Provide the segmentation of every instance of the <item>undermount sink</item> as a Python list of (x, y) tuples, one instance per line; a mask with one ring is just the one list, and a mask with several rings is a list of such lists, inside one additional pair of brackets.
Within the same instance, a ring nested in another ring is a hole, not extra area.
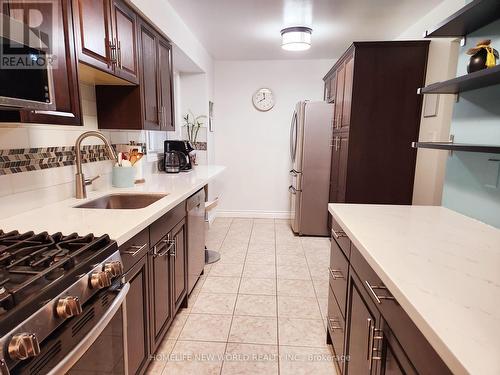
[(74, 207), (77, 208), (106, 209), (137, 209), (144, 208), (150, 205), (164, 197), (168, 194), (142, 194), (138, 193), (136, 194), (110, 194), (84, 203)]

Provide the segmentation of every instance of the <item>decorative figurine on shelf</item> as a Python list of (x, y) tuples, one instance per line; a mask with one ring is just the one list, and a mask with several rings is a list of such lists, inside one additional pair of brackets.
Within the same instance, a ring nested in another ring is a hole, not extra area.
[(497, 50), (490, 46), (491, 40), (482, 40), (477, 43), (476, 47), (470, 49), (466, 52), (468, 55), (472, 55), (468, 64), (467, 68), (467, 72), (470, 73), (478, 71), (483, 69), (495, 67), (497, 59), (499, 59), (499, 54)]

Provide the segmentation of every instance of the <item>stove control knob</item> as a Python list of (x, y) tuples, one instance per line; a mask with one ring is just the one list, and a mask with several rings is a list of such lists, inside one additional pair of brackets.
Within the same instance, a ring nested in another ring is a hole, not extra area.
[(119, 261), (111, 261), (113, 262), (109, 262), (104, 265), (104, 271), (108, 273), (112, 278), (118, 276), (120, 276), (123, 272), (123, 266), (121, 262)]
[(8, 352), (11, 359), (16, 360), (24, 360), (36, 356), (40, 353), (40, 349), (38, 341), (35, 335), (30, 333), (21, 333), (13, 336), (8, 346)]
[(56, 308), (56, 315), (60, 318), (64, 318), (64, 319), (72, 317), (78, 315), (82, 312), (82, 308), (78, 297), (68, 296), (69, 297), (60, 298), (57, 303)]
[(103, 289), (101, 288), (107, 287), (111, 285), (111, 278), (109, 274), (107, 272), (103, 271), (98, 271), (93, 273), (92, 273), (90, 277), (90, 284), (93, 289)]

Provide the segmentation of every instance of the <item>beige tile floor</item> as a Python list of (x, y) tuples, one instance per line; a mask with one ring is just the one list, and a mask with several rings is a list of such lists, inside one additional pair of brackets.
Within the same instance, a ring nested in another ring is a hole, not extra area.
[(149, 374), (176, 375), (188, 374), (267, 375), (336, 374), (333, 353), (326, 343), (326, 319), (328, 288), (328, 270), (330, 246), (328, 238), (295, 237), (291, 231), (288, 221), (268, 219), (240, 219), (218, 218), (207, 233), (207, 247), (221, 252), (221, 261), (205, 267), (205, 271), (189, 298), (189, 307), (179, 312), (148, 371)]

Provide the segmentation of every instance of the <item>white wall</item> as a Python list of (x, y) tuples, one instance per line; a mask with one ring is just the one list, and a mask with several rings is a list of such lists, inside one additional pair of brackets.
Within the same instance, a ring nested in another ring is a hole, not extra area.
[[(289, 152), (289, 127), (294, 106), (297, 101), (306, 99), (315, 100), (323, 100), (323, 77), (333, 64), (335, 60), (287, 60), (253, 61), (215, 61), (215, 72), (214, 118), (215, 126), (215, 163), (228, 166), (216, 187), (222, 193), (219, 214), (225, 216), (276, 217), (288, 217), (289, 206), (288, 195), (290, 161)], [(276, 106), (269, 112), (260, 112), (253, 108), (251, 98), (254, 92), (260, 87), (267, 87), (273, 90), (276, 100)]]
[[(413, 199), (413, 204), (424, 205), (441, 205), (441, 201), (446, 165), (447, 153), (439, 150), (418, 149)], [(458, 53), (458, 40), (444, 38), (442, 39), (432, 39), (430, 45), (426, 79), (426, 84), (441, 81), (455, 77)], [(419, 137), (419, 141), (448, 141), (453, 105), (455, 99), (453, 95), (439, 95), (438, 116), (425, 118), (422, 114)], [(430, 28), (461, 8), (464, 4), (464, 0), (446, 0), (402, 33), (397, 39), (421, 39), (426, 29)]]

